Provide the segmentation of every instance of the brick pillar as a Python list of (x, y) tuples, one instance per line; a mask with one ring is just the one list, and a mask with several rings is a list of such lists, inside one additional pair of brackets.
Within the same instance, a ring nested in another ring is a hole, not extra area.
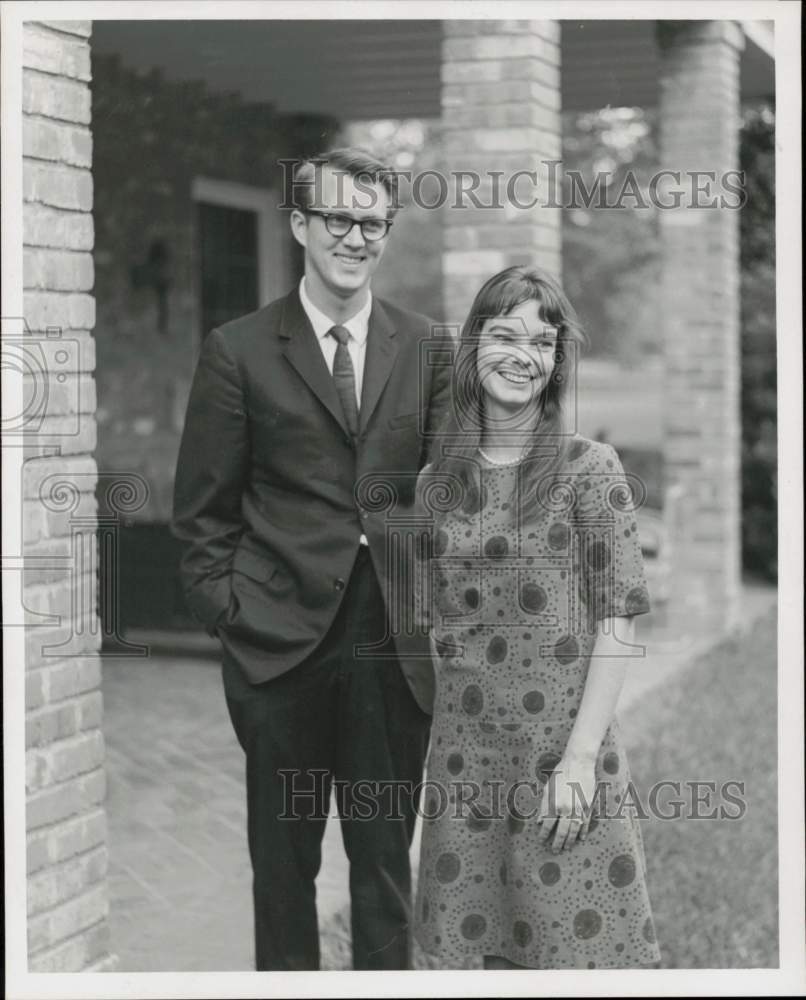
[(17, 348), (23, 361), (28, 406), (24, 436), (23, 498), (24, 592), (26, 635), (26, 786), (28, 951), (30, 972), (96, 970), (111, 968), (107, 921), (105, 786), (99, 631), (95, 606), (97, 596), (95, 526), (96, 499), (94, 350), (93, 242), (90, 110), (90, 22), (25, 22), (23, 29), (23, 227), (24, 328)]
[(660, 22), (658, 34), (661, 57), (659, 124), (660, 168), (683, 172), (682, 188), (688, 192), (679, 208), (659, 212), (663, 259), (660, 307), (666, 374), (664, 453), (667, 481), (680, 483), (685, 490), (688, 542), (680, 556), (680, 576), (694, 613), (710, 612), (717, 627), (730, 627), (737, 617), (740, 593), (740, 450), (739, 213), (735, 209), (693, 207), (689, 171), (717, 171), (716, 193), (721, 193), (720, 174), (738, 168), (739, 92), (739, 55), (745, 41), (738, 25), (730, 21)]
[[(448, 172), (474, 171), (483, 178), (475, 194), (483, 207), (474, 207), (469, 196), (458, 197), (458, 188), (470, 181), (451, 177), (444, 238), (443, 269), (445, 316), (449, 323), (462, 323), (478, 288), (489, 276), (512, 264), (529, 263), (544, 267), (559, 277), (561, 268), (559, 206), (549, 180), (560, 170), (545, 163), (561, 159), (559, 24), (548, 21), (453, 20), (443, 22), (442, 79), (442, 117), (445, 134), (445, 155)], [(507, 181), (520, 171), (536, 172), (537, 185), (522, 177), (512, 193), (522, 206), (538, 199), (538, 205), (520, 209), (507, 194)], [(501, 175), (497, 183), (493, 171)]]

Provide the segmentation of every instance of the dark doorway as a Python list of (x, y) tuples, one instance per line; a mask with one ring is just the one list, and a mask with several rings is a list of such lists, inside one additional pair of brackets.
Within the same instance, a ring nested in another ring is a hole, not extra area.
[[(172, 537), (168, 523), (134, 523), (121, 525), (119, 535), (119, 558), (126, 571), (119, 577), (120, 599), (117, 611), (104, 600), (100, 603), (107, 634), (115, 621), (123, 635), (144, 640), (163, 632), (196, 631), (200, 628), (186, 608), (179, 580), (180, 544)], [(198, 202), (197, 233), (200, 269), (198, 286), (202, 336), (221, 324), (257, 309), (259, 305), (259, 277), (258, 220), (255, 212), (221, 205)]]
[(258, 237), (256, 212), (200, 202), (198, 208), (199, 240), (201, 252), (201, 275), (200, 280), (202, 336), (206, 336), (211, 329), (238, 316), (254, 311), (258, 308)]

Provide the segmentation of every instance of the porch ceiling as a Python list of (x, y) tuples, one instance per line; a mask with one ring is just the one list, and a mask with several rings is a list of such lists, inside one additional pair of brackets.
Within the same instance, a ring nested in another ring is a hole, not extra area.
[[(339, 20), (303, 21), (95, 20), (91, 45), (97, 53), (117, 53), (125, 66), (144, 72), (158, 68), (168, 80), (204, 80), (212, 90), (239, 92), (245, 100), (272, 102), (282, 113), (329, 113), (343, 120), (440, 116), (440, 72), (441, 20)], [(657, 102), (658, 57), (652, 21), (562, 21), (562, 107), (571, 110), (589, 110), (609, 105), (652, 106)], [(750, 32), (741, 62), (741, 94), (745, 101), (774, 94), (774, 63), (761, 46), (773, 27), (758, 21)]]

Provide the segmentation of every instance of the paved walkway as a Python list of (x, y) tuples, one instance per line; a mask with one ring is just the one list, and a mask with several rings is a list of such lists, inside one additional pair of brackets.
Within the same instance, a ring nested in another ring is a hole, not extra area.
[[(248, 970), (253, 968), (251, 877), (245, 834), (243, 756), (230, 727), (217, 660), (203, 656), (177, 657), (156, 655), (143, 660), (110, 658), (104, 662), (105, 734), (107, 746), (111, 916), (112, 947), (119, 957), (118, 971), (175, 971)], [(707, 633), (690, 632), (686, 638), (679, 624), (651, 615), (642, 617), (638, 641), (648, 643), (653, 656), (636, 660), (622, 695), (619, 709), (626, 737), (629, 732), (629, 718), (650, 691), (684, 668), (713, 641)], [(322, 869), (317, 884), (321, 924), (325, 923), (348, 904), (347, 867), (337, 821), (330, 821), (325, 839)], [(743, 621), (747, 627), (775, 602), (775, 593), (769, 588), (753, 587), (744, 591)]]

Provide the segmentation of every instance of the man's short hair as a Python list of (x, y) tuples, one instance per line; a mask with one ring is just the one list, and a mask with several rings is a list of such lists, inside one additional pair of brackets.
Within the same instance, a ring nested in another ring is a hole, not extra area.
[(337, 173), (342, 172), (365, 184), (381, 184), (388, 193), (390, 201), (389, 214), (393, 214), (400, 207), (397, 203), (398, 187), (398, 178), (393, 168), (380, 161), (368, 151), (359, 147), (343, 147), (324, 152), (301, 161), (295, 168), (293, 182), (292, 202), (300, 211), (304, 211), (311, 206), (316, 188), (315, 182), (316, 170), (326, 166)]

